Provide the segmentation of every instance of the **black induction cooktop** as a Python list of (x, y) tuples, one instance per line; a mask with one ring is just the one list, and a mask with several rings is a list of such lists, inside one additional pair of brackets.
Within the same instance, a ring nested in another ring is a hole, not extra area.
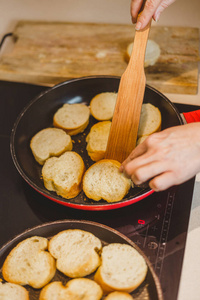
[[(191, 205), (194, 185), (194, 178), (187, 182), (179, 186), (173, 187), (166, 191), (158, 193), (154, 193), (139, 202), (126, 207), (110, 211), (82, 211), (62, 206), (50, 200), (39, 194), (23, 180), (16, 169), (12, 160), (10, 152), (10, 136), (13, 125), (18, 115), (26, 104), (37, 95), (48, 87), (19, 83), (0, 81), (0, 108), (1, 112), (0, 125), (0, 225), (0, 247), (11, 239), (16, 235), (21, 233), (25, 230), (44, 223), (57, 220), (71, 219), (86, 220), (93, 221), (107, 225), (119, 231), (128, 237), (141, 248), (149, 259), (153, 266), (156, 273), (160, 280), (165, 300), (175, 300), (177, 298), (186, 239)], [(199, 109), (199, 107), (187, 105), (178, 104), (176, 105), (180, 112), (184, 112)]]

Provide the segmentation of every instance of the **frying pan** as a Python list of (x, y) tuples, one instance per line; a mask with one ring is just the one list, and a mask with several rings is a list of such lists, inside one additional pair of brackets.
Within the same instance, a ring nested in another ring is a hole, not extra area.
[[(49, 199), (63, 205), (77, 209), (88, 210), (108, 210), (123, 207), (137, 202), (150, 195), (154, 191), (147, 187), (137, 187), (131, 188), (129, 192), (122, 201), (115, 203), (108, 203), (102, 200), (97, 202), (87, 198), (83, 192), (73, 199), (65, 199), (55, 193), (45, 189), (41, 177), (41, 166), (35, 160), (30, 149), (30, 140), (37, 132), (44, 128), (53, 126), (53, 116), (57, 109), (61, 107), (64, 103), (84, 103), (88, 105), (93, 97), (97, 94), (104, 92), (118, 92), (120, 78), (113, 76), (93, 76), (69, 80), (55, 86), (40, 94), (35, 98), (22, 110), (17, 119), (12, 130), (10, 144), (11, 154), (15, 165), (20, 174), (28, 184), (40, 193)], [(162, 118), (162, 129), (178, 125), (183, 124), (180, 114), (174, 105), (162, 94), (150, 86), (146, 85), (144, 97), (144, 103), (148, 102), (158, 107), (161, 112)], [(73, 150), (79, 153), (82, 157), (87, 169), (93, 162), (89, 157), (86, 150), (86, 143), (85, 139), (90, 130), (91, 126), (97, 122), (91, 115), (89, 124), (84, 133), (71, 137), (74, 141), (73, 146)]]
[[(61, 231), (69, 229), (79, 229), (87, 231), (92, 233), (101, 240), (103, 246), (110, 243), (121, 243), (130, 245), (136, 249), (143, 257), (147, 263), (148, 269), (147, 275), (144, 281), (136, 290), (131, 293), (134, 299), (140, 300), (144, 299), (149, 300), (163, 300), (162, 292), (159, 280), (150, 262), (138, 246), (125, 236), (117, 231), (107, 226), (94, 222), (87, 221), (83, 220), (80, 221), (76, 220), (63, 220), (54, 222), (46, 223), (33, 228), (27, 230), (14, 238), (6, 244), (0, 249), (0, 270), (2, 269), (3, 262), (12, 249), (21, 241), (32, 236), (41, 236), (49, 238)], [(35, 300), (39, 298), (39, 294), (41, 290), (37, 290), (30, 287), (26, 286), (30, 296), (30, 300)], [(60, 281), (64, 283), (70, 279), (60, 272), (56, 272), (53, 281)], [(93, 273), (87, 277), (93, 279)], [(0, 272), (0, 280), (2, 277), (1, 270)]]

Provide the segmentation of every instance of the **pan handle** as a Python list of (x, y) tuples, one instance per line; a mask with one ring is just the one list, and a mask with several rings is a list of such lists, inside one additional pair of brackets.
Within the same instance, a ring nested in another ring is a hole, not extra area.
[(200, 110), (195, 110), (195, 111), (183, 113), (184, 116), (187, 123), (200, 122)]

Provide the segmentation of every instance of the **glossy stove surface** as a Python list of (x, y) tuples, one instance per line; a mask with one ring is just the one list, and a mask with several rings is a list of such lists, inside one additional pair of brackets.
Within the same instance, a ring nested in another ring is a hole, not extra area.
[[(26, 104), (37, 95), (46, 89), (46, 87), (17, 83), (4, 82), (0, 81), (0, 107), (1, 111), (0, 126), (0, 147), (1, 151), (0, 168), (0, 247), (18, 234), (29, 228), (51, 221), (67, 219), (87, 220), (93, 221), (107, 225), (119, 231), (136, 243), (147, 256), (151, 262), (161, 282), (162, 287), (165, 299), (175, 300), (177, 296), (188, 226), (194, 183), (194, 178), (184, 184), (161, 193), (155, 193), (137, 203), (124, 208), (108, 211), (81, 211), (59, 205), (46, 198), (39, 194), (28, 185), (18, 173), (13, 163), (10, 152), (10, 136), (13, 125), (18, 115)], [(180, 111), (188, 111), (198, 108), (179, 104), (177, 106)]]

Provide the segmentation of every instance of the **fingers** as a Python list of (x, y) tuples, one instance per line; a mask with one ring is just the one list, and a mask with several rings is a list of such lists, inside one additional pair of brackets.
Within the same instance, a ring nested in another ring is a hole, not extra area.
[(158, 144), (158, 140), (161, 144), (161, 142), (165, 136), (165, 132), (158, 132), (160, 133), (155, 133), (145, 139), (145, 141), (137, 146), (131, 153), (128, 157), (122, 164), (119, 171), (123, 171), (127, 172), (127, 175), (131, 174), (130, 172), (131, 165), (134, 169), (134, 167), (138, 166), (142, 163), (143, 164), (147, 164), (151, 162), (153, 160), (162, 155), (162, 151), (160, 151), (160, 147), (158, 146), (154, 146)]
[(163, 163), (158, 162), (153, 162), (137, 168), (135, 169), (130, 169), (132, 182), (133, 181), (136, 185), (140, 185), (145, 182), (149, 181), (149, 184), (150, 188), (157, 192), (162, 191), (174, 185), (179, 184), (182, 182), (175, 172), (171, 171), (168, 171), (167, 164)]
[(136, 185), (140, 185), (143, 183), (148, 181), (151, 188), (156, 191), (161, 191), (166, 189), (173, 185), (180, 184), (191, 178), (200, 171), (200, 123), (194, 123), (182, 126), (175, 126), (153, 134), (146, 138), (144, 142), (135, 148), (126, 160), (122, 164), (122, 170)]
[(139, 185), (147, 181), (153, 177), (161, 173), (157, 171), (153, 165), (151, 164), (134, 169), (136, 170), (133, 170), (132, 168), (132, 174), (131, 178), (133, 182), (137, 185)]
[(131, 153), (125, 161), (123, 161), (123, 163), (121, 165), (119, 170), (122, 172), (123, 170), (124, 172), (124, 167), (130, 162), (134, 159), (142, 155), (146, 152), (146, 145), (147, 144), (143, 143), (139, 145), (138, 145)]
[(158, 21), (160, 17), (161, 14), (165, 9), (166, 8), (174, 2), (176, 1), (174, 0), (163, 0), (158, 7), (153, 15), (153, 19), (156, 21)]
[[(166, 130), (158, 133), (155, 133), (150, 136), (141, 144), (135, 148), (126, 160), (122, 163), (122, 167), (121, 169), (127, 176), (131, 178), (136, 185), (140, 185), (150, 180), (149, 186), (156, 191), (160, 191), (165, 189), (172, 185), (177, 179), (174, 174), (176, 173), (170, 171), (174, 168), (173, 162), (171, 163), (168, 157), (169, 149), (169, 145), (166, 145), (167, 136), (170, 134), (170, 130)], [(165, 182), (165, 178), (169, 177), (169, 180)]]
[(142, 29), (148, 24), (152, 17), (156, 22), (159, 19), (161, 12), (175, 1), (176, 0), (146, 0), (146, 2), (144, 8), (142, 12), (138, 17), (138, 15), (143, 3), (143, 0), (132, 0), (131, 3), (131, 10), (132, 22), (137, 24), (136, 25), (136, 30), (140, 30)]
[[(139, 12), (141, 9), (143, 4), (143, 0), (132, 0), (131, 3), (131, 10), (132, 22), (135, 23), (136, 23), (136, 30), (139, 30), (144, 28), (149, 22), (160, 4), (161, 0), (146, 0), (146, 2), (144, 8), (142, 12), (138, 17)], [(171, 1), (173, 0), (169, 0)]]
[(158, 176), (153, 178), (149, 183), (150, 188), (157, 192), (163, 191), (171, 187), (171, 186), (179, 184), (181, 182), (178, 182), (177, 178), (173, 172), (166, 172), (162, 174), (161, 174)]
[(129, 163), (126, 167), (126, 170), (127, 174), (130, 174), (132, 180), (136, 185), (140, 185), (145, 182), (167, 171), (167, 166), (164, 161), (163, 163), (159, 161), (153, 161), (149, 163), (147, 163), (141, 164), (141, 160), (139, 165), (138, 165), (132, 162), (133, 163)]
[(143, 0), (132, 0), (131, 3), (131, 10), (132, 22), (135, 23), (136, 23), (138, 14), (142, 6), (143, 2)]
[(146, 0), (146, 2), (144, 8), (142, 12), (139, 16), (137, 20), (136, 26), (136, 30), (139, 30), (144, 28), (149, 22), (153, 16), (157, 9), (160, 4), (161, 0)]

